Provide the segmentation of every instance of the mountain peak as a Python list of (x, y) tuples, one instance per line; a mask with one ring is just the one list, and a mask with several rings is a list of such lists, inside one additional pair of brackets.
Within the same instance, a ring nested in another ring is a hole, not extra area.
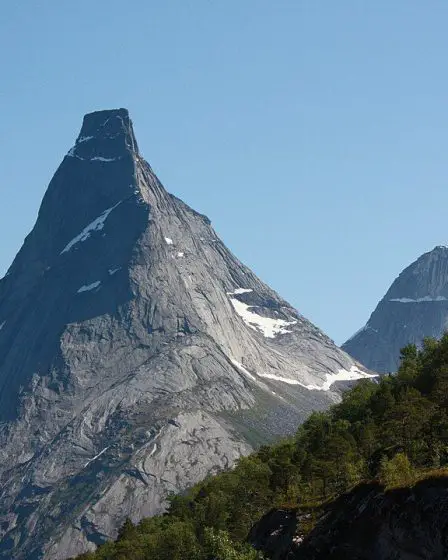
[(400, 349), (410, 343), (414, 343), (419, 347), (426, 336), (438, 338), (447, 330), (448, 321), (448, 246), (439, 245), (422, 255), (402, 271), (392, 284), (364, 326), (343, 344), (342, 348), (366, 366), (376, 371), (383, 372), (395, 371), (399, 364)]
[(82, 137), (100, 135), (104, 137), (112, 136), (121, 132), (127, 129), (131, 123), (128, 110), (124, 108), (117, 109), (113, 109), (96, 111), (88, 113), (84, 116), (82, 128), (78, 140)]
[(89, 113), (84, 116), (81, 130), (74, 147), (69, 151), (68, 155), (83, 160), (94, 160), (111, 161), (122, 156), (123, 149), (138, 154), (138, 147), (128, 110), (124, 108), (119, 109), (103, 110)]
[(175, 197), (169, 196), (147, 162), (138, 153), (131, 121), (125, 108), (86, 114), (78, 139), (57, 170), (44, 197), (36, 223), (10, 269), (7, 280), (0, 283), (0, 463), (0, 558), (61, 560), (87, 550), (105, 538), (113, 538), (127, 516), (135, 520), (164, 510), (168, 493), (185, 490), (212, 472), (226, 468), (255, 445), (291, 432), (312, 409), (322, 409), (339, 398), (332, 385), (370, 376), (304, 317), (243, 265), (221, 242), (208, 220)]

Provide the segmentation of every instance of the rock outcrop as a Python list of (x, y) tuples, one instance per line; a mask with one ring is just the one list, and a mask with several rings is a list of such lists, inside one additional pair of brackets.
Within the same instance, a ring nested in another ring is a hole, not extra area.
[(305, 538), (301, 528), (303, 516), (298, 515), (297, 510), (272, 510), (253, 528), (247, 540), (271, 560), (445, 560), (448, 556), (448, 478), (433, 478), (421, 481), (414, 486), (385, 491), (379, 483), (362, 484), (327, 506), (313, 530)]
[(264, 556), (272, 560), (283, 560), (290, 557), (299, 546), (303, 539), (298, 532), (297, 510), (293, 509), (273, 509), (266, 514), (252, 527), (247, 540), (252, 547), (259, 551), (262, 551)]
[(448, 558), (448, 480), (444, 478), (422, 481), (412, 488), (405, 488), (387, 491), (375, 484), (361, 486), (340, 499), (299, 548), (293, 558), (300, 560), (440, 560)]
[(343, 344), (341, 348), (372, 370), (383, 373), (397, 371), (401, 348), (412, 342), (420, 347), (424, 337), (440, 337), (448, 327), (448, 246), (438, 246), (434, 249), (423, 255), (403, 271), (394, 282), (376, 308), (365, 326)]
[(114, 537), (127, 516), (135, 520), (163, 511), (168, 492), (177, 492), (232, 463), (260, 443), (292, 431), (311, 410), (323, 408), (338, 399), (333, 383), (365, 376), (359, 365), (236, 259), (215, 234), (208, 219), (166, 192), (138, 149), (127, 110), (121, 109), (86, 114), (80, 135), (54, 175), (43, 200), (36, 224), (0, 285), (0, 558), (33, 560), (38, 558), (65, 559)]

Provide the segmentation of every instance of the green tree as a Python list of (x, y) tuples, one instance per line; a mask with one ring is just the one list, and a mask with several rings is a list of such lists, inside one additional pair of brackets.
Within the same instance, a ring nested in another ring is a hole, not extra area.
[(205, 547), (207, 554), (217, 560), (262, 560), (262, 555), (249, 546), (244, 544), (236, 545), (234, 544), (227, 533), (223, 531), (215, 531), (209, 527), (205, 533)]
[(413, 383), (418, 376), (420, 371), (420, 357), (416, 344), (409, 344), (409, 345), (401, 349), (400, 356), (400, 367), (397, 375), (398, 381), (409, 384)]
[(381, 462), (380, 473), (380, 479), (385, 486), (391, 487), (411, 484), (414, 478), (412, 466), (406, 454), (403, 453), (399, 453), (389, 460), (385, 456)]
[(263, 463), (256, 455), (242, 458), (238, 462), (237, 467), (233, 473), (237, 481), (232, 498), (231, 506), (231, 514), (229, 518), (229, 530), (232, 537), (244, 539), (252, 526), (268, 508), (272, 506), (272, 501), (273, 495), (269, 485), (270, 479), (272, 472), (267, 464)]

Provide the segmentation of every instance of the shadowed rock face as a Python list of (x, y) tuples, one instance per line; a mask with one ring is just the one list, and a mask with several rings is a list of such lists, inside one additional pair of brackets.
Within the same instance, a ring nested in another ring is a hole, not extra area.
[(250, 543), (272, 560), (445, 560), (448, 556), (448, 480), (445, 478), (423, 480), (413, 487), (386, 491), (378, 483), (362, 484), (327, 506), (319, 522), (307, 537), (303, 537), (301, 529), (301, 518), (297, 519), (297, 510), (272, 510), (255, 525), (248, 538)]
[(65, 559), (114, 536), (126, 517), (136, 520), (163, 510), (167, 493), (181, 491), (209, 474), (231, 465), (238, 457), (251, 451), (252, 446), (293, 430), (312, 409), (324, 408), (339, 397), (329, 389), (333, 381), (363, 377), (356, 363), (236, 259), (216, 236), (208, 219), (167, 193), (140, 154), (126, 109), (96, 112), (86, 116), (78, 139), (61, 164), (49, 186), (34, 227), (0, 285), (0, 532), (0, 558), (31, 559)]
[(331, 509), (326, 517), (321, 521), (291, 558), (302, 560), (443, 560), (448, 557), (448, 487), (446, 479), (421, 481), (413, 488), (404, 488), (386, 492), (377, 485), (368, 485), (361, 487), (341, 498)]
[(400, 349), (410, 343), (414, 343), (420, 346), (424, 337), (440, 337), (448, 327), (448, 247), (440, 246), (423, 255), (400, 274), (376, 308), (365, 326), (343, 344), (343, 349), (370, 369), (380, 372), (393, 372), (397, 370), (399, 363)]
[(295, 543), (303, 540), (298, 534), (297, 510), (279, 509), (273, 509), (263, 516), (252, 528), (247, 538), (252, 547), (263, 552), (264, 556), (272, 560), (282, 560), (291, 555), (293, 550), (299, 546)]

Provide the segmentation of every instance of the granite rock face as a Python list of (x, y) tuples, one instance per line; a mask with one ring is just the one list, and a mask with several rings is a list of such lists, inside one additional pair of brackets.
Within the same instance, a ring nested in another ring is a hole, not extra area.
[(45, 194), (35, 226), (0, 284), (0, 559), (65, 559), (114, 537), (126, 517), (136, 520), (163, 510), (169, 492), (178, 492), (234, 462), (258, 444), (292, 431), (312, 409), (323, 409), (339, 398), (334, 383), (366, 376), (358, 364), (229, 253), (214, 231), (209, 220), (166, 191), (140, 154), (127, 110), (120, 109), (86, 114), (79, 137), (56, 172)]
[(424, 254), (401, 273), (391, 286), (372, 314), (367, 324), (342, 345), (343, 349), (370, 369), (381, 373), (397, 371), (401, 348), (410, 343), (420, 346), (424, 337), (432, 337), (439, 338), (448, 329), (448, 246), (437, 246), (431, 251)]

